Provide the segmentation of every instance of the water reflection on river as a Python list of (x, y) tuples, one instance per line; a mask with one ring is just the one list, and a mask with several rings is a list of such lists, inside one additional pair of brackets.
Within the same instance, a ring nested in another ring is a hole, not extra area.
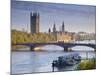
[[(88, 58), (92, 58), (95, 57), (95, 52), (91, 51), (87, 51), (81, 52), (82, 51), (69, 52), (65, 52), (62, 50), (58, 50), (60, 51), (56, 50), (49, 51), (43, 50), (45, 51), (35, 52), (28, 52), (30, 51), (26, 52), (12, 52), (12, 74), (24, 73), (28, 73), (41, 72), (51, 72), (52, 70), (51, 64), (53, 60), (57, 59), (58, 56), (66, 55), (75, 53), (79, 53), (79, 56), (80, 54), (82, 58), (86, 58), (86, 52), (88, 52)], [(68, 66), (65, 68), (60, 68), (62, 69), (55, 68), (55, 71), (61, 71), (68, 70), (66, 71), (71, 70), (75, 70), (75, 69), (77, 65), (73, 66)]]

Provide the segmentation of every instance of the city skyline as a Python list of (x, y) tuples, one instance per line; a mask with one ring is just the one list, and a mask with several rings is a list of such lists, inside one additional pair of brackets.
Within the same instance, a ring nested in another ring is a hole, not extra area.
[(62, 22), (64, 22), (65, 26), (65, 31), (75, 32), (79, 32), (81, 31), (91, 33), (95, 33), (95, 17), (96, 13), (95, 10), (96, 10), (95, 6), (92, 6), (88, 5), (90, 6), (86, 5), (88, 6), (80, 5), (66, 4), (62, 4), (48, 3), (32, 2), (18, 1), (12, 1), (11, 13), (12, 13), (11, 17), (11, 21), (12, 29), (16, 29), (20, 30), (24, 29), (28, 31), (29, 33), (30, 29), (30, 12), (38, 12), (40, 15), (40, 32), (48, 32), (49, 27), (51, 30), (51, 32), (54, 24), (55, 23), (57, 31), (60, 30), (61, 26), (62, 26)]

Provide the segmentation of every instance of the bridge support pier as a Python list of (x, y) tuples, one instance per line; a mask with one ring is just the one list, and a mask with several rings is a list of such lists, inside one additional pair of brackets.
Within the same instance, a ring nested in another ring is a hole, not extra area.
[(71, 48), (65, 47), (64, 46), (64, 51), (71, 51)]
[(30, 51), (34, 51), (34, 47), (32, 46), (30, 46)]
[(68, 47), (64, 47), (64, 51), (68, 51)]

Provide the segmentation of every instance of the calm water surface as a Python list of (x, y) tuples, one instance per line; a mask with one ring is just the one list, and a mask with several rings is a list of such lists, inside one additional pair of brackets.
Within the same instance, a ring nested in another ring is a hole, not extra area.
[[(79, 56), (80, 54), (82, 58), (86, 58), (86, 52), (69, 52), (57, 51), (51, 52), (46, 51), (42, 52), (12, 52), (12, 74), (25, 73), (41, 72), (51, 72), (52, 70), (51, 64), (54, 59), (57, 59), (58, 56), (66, 55), (75, 53), (79, 53)], [(71, 66), (69, 67), (68, 65), (68, 67), (60, 69), (56, 68), (55, 67), (55, 71), (59, 71), (70, 70), (75, 70), (76, 67), (75, 66)], [(88, 52), (88, 58), (90, 58), (95, 57), (95, 53), (93, 52)]]
[[(25, 52), (26, 51), (18, 52), (12, 52), (12, 62), (11, 60), (12, 64), (10, 65), (12, 65), (11, 69), (11, 73), (14, 74), (25, 73), (29, 73), (44, 72), (52, 72), (52, 68), (51, 65), (52, 61), (57, 59), (57, 57), (64, 55), (70, 55), (68, 54), (78, 53), (84, 60), (87, 56), (88, 54), (88, 58), (94, 58), (95, 56), (95, 54), (94, 49), (88, 47), (80, 46), (74, 47), (72, 48), (73, 52), (65, 52), (64, 53), (63, 48), (57, 46), (51, 45), (53, 46), (44, 46), (46, 47), (42, 48), (42, 51), (38, 52), (27, 51)], [(73, 65), (75, 66), (67, 66), (64, 68), (55, 68), (55, 71), (64, 71), (75, 70), (77, 66), (78, 65)], [(21, 49), (24, 50), (30, 50), (28, 49)]]

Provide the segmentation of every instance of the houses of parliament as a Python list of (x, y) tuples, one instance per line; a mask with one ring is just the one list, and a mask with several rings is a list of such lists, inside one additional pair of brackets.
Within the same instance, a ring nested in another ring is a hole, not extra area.
[[(48, 34), (50, 35), (53, 35), (56, 39), (56, 41), (61, 41), (68, 42), (72, 40), (74, 40), (73, 35), (75, 33), (70, 33), (66, 31), (65, 32), (65, 28), (64, 21), (62, 23), (61, 30), (57, 31), (55, 22), (52, 29), (52, 32), (50, 27), (48, 30)], [(39, 13), (36, 12), (34, 13), (31, 12), (30, 15), (30, 31), (32, 34), (37, 33), (39, 33), (40, 27), (39, 29), (40, 25), (40, 17)]]

